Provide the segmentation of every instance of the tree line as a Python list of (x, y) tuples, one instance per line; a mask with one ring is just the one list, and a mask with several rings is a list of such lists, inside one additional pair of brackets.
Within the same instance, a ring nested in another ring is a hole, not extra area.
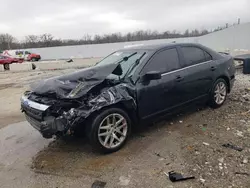
[(145, 40), (162, 39), (166, 39), (186, 37), (195, 37), (200, 36), (216, 31), (225, 29), (221, 27), (209, 32), (207, 29), (201, 30), (187, 30), (182, 33), (175, 31), (177, 30), (171, 31), (160, 32), (156, 31), (151, 31), (147, 30), (147, 31), (142, 30), (133, 32), (130, 32), (126, 34), (116, 33), (100, 35), (96, 35), (92, 36), (87, 34), (82, 37), (82, 38), (78, 40), (68, 39), (69, 40), (61, 39), (57, 39), (52, 35), (47, 33), (40, 35), (29, 35), (24, 37), (26, 38), (22, 41), (19, 41), (13, 36), (9, 34), (0, 34), (0, 50), (18, 49), (33, 48), (51, 47), (60, 46), (80, 45), (89, 44), (115, 43), (116, 42), (139, 41)]

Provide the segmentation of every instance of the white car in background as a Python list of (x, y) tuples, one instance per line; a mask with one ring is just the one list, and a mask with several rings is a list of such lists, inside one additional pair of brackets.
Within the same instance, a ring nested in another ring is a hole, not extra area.
[(41, 58), (42, 57), (38, 54), (32, 53), (28, 51), (24, 50), (7, 50), (3, 51), (2, 55), (10, 57), (15, 58), (22, 60), (29, 61), (39, 61)]

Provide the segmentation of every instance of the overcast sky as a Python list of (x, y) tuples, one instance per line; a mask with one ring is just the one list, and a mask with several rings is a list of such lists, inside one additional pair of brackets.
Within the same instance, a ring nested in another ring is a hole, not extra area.
[(25, 35), (34, 34), (50, 33), (57, 38), (71, 38), (75, 39), (80, 38), (86, 34), (91, 35), (118, 32), (124, 33), (141, 29), (159, 30), (157, 31), (173, 30), (182, 31), (195, 28), (202, 29), (206, 28), (211, 29), (226, 23), (233, 23), (237, 22), (237, 18), (241, 18), (241, 22), (250, 22), (250, 0), (18, 0), (0, 0), (0, 33), (9, 33), (21, 40)]

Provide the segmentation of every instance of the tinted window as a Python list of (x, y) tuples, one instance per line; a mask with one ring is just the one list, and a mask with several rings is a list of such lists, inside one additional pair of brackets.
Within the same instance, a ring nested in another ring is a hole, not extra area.
[(152, 59), (150, 61), (146, 66), (144, 69), (144, 73), (151, 71), (158, 71), (162, 73), (171, 71), (175, 70), (179, 68), (179, 62), (177, 50), (174, 48), (172, 49), (170, 49), (162, 51), (154, 55)]
[[(201, 50), (200, 48), (192, 47), (181, 47), (182, 49), (183, 54), (186, 61), (186, 66), (192, 65), (207, 61), (207, 58), (210, 58), (205, 56), (205, 51)], [(207, 54), (207, 55), (211, 56), (208, 54)]]
[(206, 60), (207, 61), (212, 60), (212, 56), (208, 53), (205, 51), (204, 52)]

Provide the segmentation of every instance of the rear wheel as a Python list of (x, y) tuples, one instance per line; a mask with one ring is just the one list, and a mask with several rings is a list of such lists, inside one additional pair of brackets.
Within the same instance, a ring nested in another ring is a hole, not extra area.
[(33, 62), (37, 61), (37, 59), (35, 58), (31, 58), (32, 63)]
[(228, 92), (228, 87), (227, 83), (224, 79), (220, 78), (221, 79), (216, 80), (216, 82), (215, 82), (210, 94), (210, 99), (209, 103), (212, 108), (218, 108), (222, 106), (226, 100)]
[(9, 64), (4, 64), (3, 67), (4, 65), (4, 70), (9, 70), (10, 68), (9, 69)]
[(127, 140), (130, 133), (131, 127), (131, 121), (129, 117), (126, 112), (118, 108), (111, 108), (103, 111), (99, 114), (94, 117), (92, 122), (90, 126), (90, 130), (88, 132), (88, 136), (93, 146), (100, 151), (105, 153), (109, 153), (114, 152), (118, 150), (123, 147)]

